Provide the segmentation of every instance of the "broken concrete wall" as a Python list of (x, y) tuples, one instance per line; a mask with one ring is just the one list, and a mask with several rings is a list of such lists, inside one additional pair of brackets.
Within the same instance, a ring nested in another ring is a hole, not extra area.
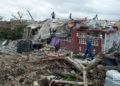
[(62, 37), (67, 35), (66, 31), (65, 30), (65, 25), (67, 21), (65, 20), (53, 19), (55, 20), (49, 20), (45, 21), (38, 32), (34, 37), (35, 42), (36, 41), (39, 41), (41, 39), (48, 39), (49, 38), (51, 33), (50, 32), (50, 28), (52, 30), (56, 30), (56, 36), (58, 37)]
[(49, 31), (50, 27), (49, 26), (50, 20), (47, 21), (43, 24), (41, 28), (38, 32), (39, 33), (34, 36), (34, 40), (45, 39), (49, 38), (50, 36), (50, 32)]

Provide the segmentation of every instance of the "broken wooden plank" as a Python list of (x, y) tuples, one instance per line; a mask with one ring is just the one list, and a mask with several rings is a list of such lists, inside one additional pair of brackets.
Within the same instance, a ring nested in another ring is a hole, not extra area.
[[(55, 85), (60, 84), (69, 84), (73, 86), (81, 86), (82, 85), (83, 86), (84, 84), (84, 82), (69, 81), (59, 80), (52, 80), (50, 84), (48, 85), (50, 86), (54, 86), (52, 85), (54, 82)], [(92, 85), (91, 81), (90, 83), (89, 81), (88, 85)]]
[(83, 70), (83, 78), (84, 86), (88, 86), (87, 75), (87, 71), (85, 70)]

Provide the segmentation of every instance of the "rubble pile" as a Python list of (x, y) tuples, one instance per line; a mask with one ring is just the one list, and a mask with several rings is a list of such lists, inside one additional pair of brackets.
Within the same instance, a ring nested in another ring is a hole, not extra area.
[[(1, 61), (0, 59), (0, 67), (3, 69), (0, 69), (0, 84), (4, 85), (5, 86), (13, 85), (16, 86), (30, 86), (32, 85), (34, 81), (38, 81), (40, 84), (41, 79), (45, 76), (54, 76), (55, 79), (61, 79), (62, 75), (62, 72), (64, 77), (65, 77), (64, 73), (65, 71), (66, 76), (71, 74), (72, 77), (72, 75), (76, 75), (76, 77), (74, 76), (76, 78), (77, 76), (78, 80), (79, 80), (79, 76), (78, 78), (77, 75), (78, 74), (80, 73), (75, 70), (71, 68), (75, 68), (74, 67), (70, 65), (70, 64), (66, 62), (61, 60), (49, 61), (41, 61), (40, 59), (31, 57), (31, 59), (29, 59), (33, 61), (26, 61), (27, 60), (23, 57), (16, 56), (18, 57), (8, 56), (7, 55), (4, 57), (0, 57)], [(70, 73), (73, 71), (73, 74)], [(46, 85), (41, 85), (44, 86)], [(46, 86), (48, 86), (47, 84)], [(8, 60), (5, 60), (6, 59)]]
[(10, 54), (15, 54), (16, 52), (17, 46), (16, 48), (17, 41), (10, 41), (5, 45), (3, 45), (1, 44), (5, 42), (3, 41), (1, 41), (0, 46), (0, 51), (1, 53)]
[[(82, 86), (78, 84), (78, 85), (75, 83), (79, 82), (83, 82), (83, 70), (81, 67), (76, 65), (81, 64), (86, 67), (87, 73), (87, 77), (89, 84), (91, 84), (94, 86), (98, 86), (98, 84), (101, 86), (103, 86), (106, 74), (107, 69), (105, 65), (103, 65), (101, 55), (99, 55), (92, 61), (82, 61), (73, 57), (73, 58), (69, 56), (69, 53), (67, 54), (54, 53), (50, 54), (50, 53), (45, 56), (40, 58), (38, 58), (34, 56), (29, 56), (29, 60), (27, 59), (28, 57), (24, 55), (17, 55), (11, 56), (13, 55), (0, 55), (0, 68), (1, 66), (0, 73), (0, 84), (6, 86), (12, 85), (17, 86), (33, 86), (34, 82), (36, 82), (41, 86), (64, 86), (68, 85), (73, 86)], [(74, 81), (73, 83), (69, 83), (69, 81)], [(66, 82), (63, 81), (65, 80)], [(54, 83), (52, 82), (55, 81)], [(52, 85), (49, 85), (50, 84)]]
[[(25, 28), (25, 38), (20, 40), (11, 41), (7, 42), (6, 40), (1, 42), (0, 43), (0, 85), (5, 86), (89, 86), (87, 85), (94, 86), (103, 86), (105, 82), (106, 72), (109, 70), (114, 69), (120, 71), (120, 57), (119, 59), (120, 53), (119, 48), (120, 45), (115, 45), (116, 47), (112, 46), (112, 42), (116, 44), (116, 40), (119, 41), (119, 39), (111, 40), (115, 38), (113, 37), (119, 35), (119, 33), (112, 34), (116, 31), (117, 28), (110, 25), (105, 21), (91, 20), (73, 20), (69, 20), (71, 21), (65, 20), (56, 19), (50, 20), (49, 19), (35, 24), (30, 25)], [(79, 50), (79, 54), (66, 48), (60, 47), (59, 51), (55, 51), (55, 46), (52, 46), (46, 42), (51, 36), (54, 32), (55, 32), (56, 37), (60, 38), (60, 42), (66, 41), (64, 44), (74, 48), (73, 50)], [(88, 36), (93, 38), (93, 46), (93, 50), (95, 55), (93, 60), (87, 59), (83, 60), (80, 52), (81, 50), (82, 54), (86, 47), (86, 43), (85, 40), (86, 40)], [(110, 42), (110, 47), (106, 45), (109, 40)], [(102, 47), (105, 50), (110, 49), (106, 52), (102, 51)], [(74, 42), (78, 42), (79, 44), (78, 46)], [(90, 34), (90, 31), (93, 31), (92, 34)], [(106, 44), (102, 43), (104, 40)], [(95, 48), (96, 50), (97, 53), (95, 53)], [(71, 45), (68, 44), (71, 42)], [(77, 32), (77, 30), (79, 31), (81, 32)], [(81, 26), (82, 28), (79, 27)], [(35, 48), (32, 47), (34, 46)]]
[[(29, 56), (26, 56), (26, 54), (20, 55), (22, 54), (12, 54), (8, 55), (4, 53), (1, 53), (0, 58), (0, 68), (1, 66), (0, 73), (0, 84), (6, 86), (12, 85), (19, 86), (34, 86), (34, 84), (35, 82), (39, 84), (41, 86), (64, 86), (68, 85), (73, 86), (83, 86), (83, 72), (84, 70), (87, 71), (87, 80), (89, 85), (98, 86), (98, 83), (100, 86), (104, 86), (103, 85), (105, 81), (106, 73), (107, 70), (114, 69), (119, 71), (120, 68), (118, 60), (119, 60), (119, 55), (120, 53), (116, 51), (108, 54), (97, 54), (99, 55), (95, 56), (95, 59), (91, 61), (87, 60), (81, 60), (81, 56), (75, 58), (73, 54), (72, 56), (70, 51), (64, 49), (60, 49), (58, 52), (54, 52), (54, 48), (50, 47), (51, 46), (47, 46), (39, 50), (39, 54), (42, 53), (44, 53), (43, 54), (39, 56), (38, 54), (36, 55), (31, 53)], [(118, 65), (110, 64), (112, 65), (106, 64), (109, 62), (103, 59), (107, 58), (105, 59), (111, 58), (111, 56), (115, 58), (115, 59), (118, 58), (116, 62), (117, 64)]]

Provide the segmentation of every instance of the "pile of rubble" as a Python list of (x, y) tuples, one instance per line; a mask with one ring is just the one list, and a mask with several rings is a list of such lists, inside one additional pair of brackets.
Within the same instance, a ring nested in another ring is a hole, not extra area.
[(6, 41), (1, 41), (0, 46), (0, 51), (1, 53), (10, 54), (15, 54), (16, 52), (17, 46), (16, 48), (17, 41), (12, 41), (4, 40)]
[[(52, 79), (58, 79), (56, 80), (62, 79), (62, 78), (67, 80), (68, 79), (69, 81), (69, 78), (73, 79), (80, 82), (81, 78), (77, 76), (81, 76), (79, 72), (73, 68), (75, 67), (73, 66), (64, 60), (59, 60), (61, 59), (55, 60), (49, 61), (49, 60), (47, 61), (31, 57), (29, 61), (26, 61), (26, 58), (23, 57), (7, 56), (8, 55), (4, 56), (4, 58), (1, 56), (0, 66), (2, 69), (0, 71), (0, 81), (2, 85), (7, 86), (11, 85), (20, 86), (30, 86), (32, 85), (34, 81), (36, 81), (43, 86), (47, 86), (49, 85), (44, 85), (47, 84), (51, 83), (49, 82), (50, 83), (45, 83), (48, 81), (41, 81), (44, 79), (48, 79), (48, 77), (52, 77)], [(45, 84), (43, 85), (42, 85), (44, 82)], [(53, 86), (52, 84), (51, 86)], [(56, 86), (55, 84), (54, 86)], [(6, 59), (8, 60), (5, 60)], [(31, 60), (33, 61), (30, 61)]]
[[(75, 59), (76, 55), (72, 52), (66, 49), (62, 49), (62, 48), (57, 52), (56, 53), (54, 47), (51, 46), (43, 43), (43, 47), (40, 49), (35, 49), (31, 51), (20, 54), (16, 53), (18, 40), (10, 42), (9, 42), (5, 41), (0, 43), (0, 69), (0, 85), (7, 86), (13, 86), (11, 85), (18, 86), (84, 86), (92, 85), (95, 86), (103, 86), (105, 82), (106, 72), (107, 70), (114, 69), (120, 71), (120, 60), (119, 55), (120, 57), (120, 52), (113, 49), (111, 49), (115, 51), (109, 52), (108, 54), (98, 53), (91, 62), (89, 59), (83, 60), (81, 59), (81, 55), (77, 56)], [(68, 24), (67, 20), (63, 20), (56, 19), (52, 20), (46, 20), (42, 22), (35, 24), (29, 25), (27, 28), (32, 29), (34, 35), (30, 38), (32, 38), (33, 43), (41, 43), (41, 39), (43, 39), (47, 40), (50, 36), (52, 31), (57, 29), (56, 34), (57, 37), (67, 39), (71, 31), (67, 24)], [(96, 24), (91, 23), (91, 25), (98, 25), (98, 22), (93, 22)], [(28, 33), (26, 28), (26, 32), (30, 37), (29, 31)]]
[[(88, 85), (98, 86), (103, 86), (103, 85), (105, 81), (106, 71), (110, 69), (115, 69), (119, 70), (119, 65), (117, 66), (108, 66), (104, 64), (104, 60), (102, 60), (110, 55), (98, 54), (95, 58), (95, 59), (91, 61), (85, 60), (84, 61), (80, 59), (74, 58), (74, 55), (71, 53), (67, 51), (62, 52), (62, 51), (57, 53), (51, 52), (46, 52), (45, 53), (46, 49), (42, 49), (41, 51), (44, 51), (45, 54), (39, 58), (39, 56), (35, 56), (31, 54), (27, 55), (29, 56), (19, 54), (13, 55), (8, 55), (4, 54), (0, 55), (0, 67), (3, 69), (0, 69), (0, 84), (6, 86), (12, 85), (17, 86), (79, 86), (83, 85), (87, 86)], [(112, 53), (113, 56), (119, 56), (119, 53)], [(39, 84), (37, 85), (34, 84)], [(79, 58), (81, 58), (80, 56)]]

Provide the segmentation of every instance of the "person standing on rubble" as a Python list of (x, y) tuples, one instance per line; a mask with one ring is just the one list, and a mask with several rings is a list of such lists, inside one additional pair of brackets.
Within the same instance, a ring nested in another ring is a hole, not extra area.
[(97, 13), (93, 19), (94, 20), (98, 20), (98, 16)]
[(70, 19), (72, 19), (72, 13), (70, 13), (69, 18)]
[(54, 18), (55, 20), (55, 14), (54, 10), (51, 14), (53, 20)]
[(92, 61), (94, 59), (92, 51), (92, 40), (88, 38), (86, 42), (86, 48), (85, 52), (83, 56), (83, 59), (87, 59), (86, 58), (89, 53), (89, 57), (91, 58)]

